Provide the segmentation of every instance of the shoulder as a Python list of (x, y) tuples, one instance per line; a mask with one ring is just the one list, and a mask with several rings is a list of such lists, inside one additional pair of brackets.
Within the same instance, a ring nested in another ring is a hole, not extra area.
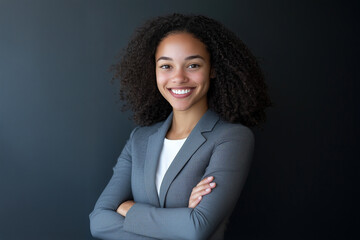
[(207, 145), (210, 146), (211, 152), (211, 160), (210, 164), (217, 169), (227, 169), (243, 171), (243, 170), (247, 169), (251, 162), (255, 144), (254, 135), (251, 129), (241, 124), (236, 123), (230, 123), (226, 121), (220, 119), (216, 124), (211, 132), (207, 132), (205, 137), (207, 140)]
[(230, 123), (224, 120), (220, 119), (215, 126), (212, 132), (212, 135), (215, 135), (218, 140), (219, 141), (223, 141), (238, 140), (245, 141), (254, 142), (254, 135), (251, 129), (248, 127), (239, 123)]
[(149, 126), (138, 126), (132, 130), (130, 137), (130, 139), (142, 139), (147, 138), (153, 134), (158, 131), (158, 129), (162, 126), (163, 122), (164, 121), (162, 121)]

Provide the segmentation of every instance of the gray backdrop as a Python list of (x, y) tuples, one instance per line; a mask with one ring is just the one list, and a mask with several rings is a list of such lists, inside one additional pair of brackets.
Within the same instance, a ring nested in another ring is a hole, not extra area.
[(112, 174), (112, 167), (134, 125), (128, 120), (129, 113), (122, 113), (117, 102), (116, 84), (111, 86), (110, 65), (116, 61), (115, 57), (126, 44), (134, 29), (150, 17), (175, 12), (204, 14), (219, 20), (238, 34), (260, 60), (265, 73), (274, 105), (268, 112), (268, 121), (262, 131), (256, 130), (256, 153), (250, 175), (227, 232), (227, 239), (328, 239), (341, 237), (356, 238), (355, 227), (359, 225), (359, 216), (357, 212), (358, 173), (359, 99), (358, 48), (357, 5), (348, 1), (295, 1), (239, 0), (217, 1), (213, 0), (151, 1), (94, 1), (0, 0), (0, 239), (90, 239), (88, 216), (97, 198)]

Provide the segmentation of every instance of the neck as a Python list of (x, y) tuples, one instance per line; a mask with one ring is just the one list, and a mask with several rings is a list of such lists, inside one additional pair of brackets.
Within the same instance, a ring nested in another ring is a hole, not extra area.
[(166, 136), (169, 139), (182, 139), (188, 137), (188, 136), (201, 118), (206, 112), (208, 109), (207, 105), (206, 107), (202, 107), (198, 109), (191, 109), (184, 111), (179, 111), (173, 110), (173, 115), (172, 124)]

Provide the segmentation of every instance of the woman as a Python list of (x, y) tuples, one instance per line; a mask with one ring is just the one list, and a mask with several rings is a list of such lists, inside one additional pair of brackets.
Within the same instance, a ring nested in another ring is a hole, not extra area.
[(175, 14), (148, 21), (135, 35), (130, 42), (120, 63), (114, 66), (114, 79), (120, 79), (120, 97), (134, 113), (134, 120), (141, 126), (134, 129), (114, 168), (114, 174), (97, 202), (93, 211), (90, 215), (91, 231), (94, 237), (108, 239), (223, 239), (225, 224), (235, 205), (247, 176), (252, 156), (254, 141), (253, 134), (248, 127), (257, 125), (265, 120), (265, 109), (270, 103), (262, 73), (255, 58), (241, 41), (231, 32), (214, 20), (201, 16)]

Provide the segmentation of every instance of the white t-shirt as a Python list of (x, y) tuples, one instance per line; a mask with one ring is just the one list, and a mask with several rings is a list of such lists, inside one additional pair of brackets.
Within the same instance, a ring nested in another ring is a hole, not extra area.
[(173, 160), (179, 151), (186, 139), (172, 140), (171, 140), (164, 138), (164, 142), (159, 161), (156, 174), (156, 186), (159, 197), (160, 195), (160, 190), (161, 184), (165, 174)]

